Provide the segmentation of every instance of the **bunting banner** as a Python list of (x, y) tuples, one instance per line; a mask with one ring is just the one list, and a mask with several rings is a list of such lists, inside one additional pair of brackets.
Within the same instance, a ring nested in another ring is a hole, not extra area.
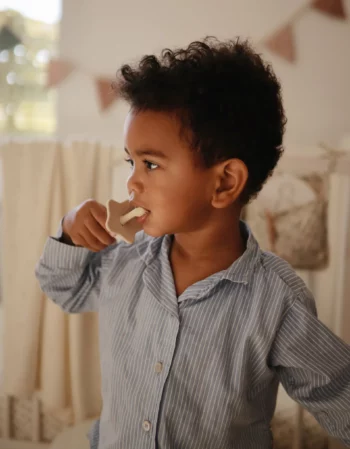
[(73, 64), (68, 61), (66, 61), (59, 59), (53, 59), (49, 61), (47, 71), (47, 80), (46, 84), (48, 88), (56, 87), (60, 84), (72, 73), (75, 68)]
[(346, 14), (343, 2), (343, 0), (316, 0), (312, 2), (312, 7), (322, 12), (334, 17), (342, 19), (346, 19)]
[[(314, 0), (299, 8), (287, 22), (271, 33), (260, 42), (267, 49), (289, 63), (295, 63), (297, 59), (297, 50), (294, 35), (294, 23), (310, 9), (314, 9), (333, 18), (347, 20), (347, 14), (342, 0)], [(47, 72), (47, 88), (57, 88), (75, 70), (84, 71), (69, 61), (60, 58), (49, 61)], [(118, 100), (118, 96), (112, 86), (112, 79), (106, 76), (99, 76), (88, 74), (93, 79), (98, 97), (99, 108), (101, 112), (108, 110), (114, 102)], [(20, 42), (7, 26), (3, 26), (0, 30), (0, 50), (2, 45), (9, 46), (13, 46)]]
[(346, 20), (347, 16), (343, 1), (344, 0), (313, 0), (310, 4), (308, 3), (299, 8), (290, 18), (287, 23), (262, 40), (262, 45), (270, 51), (290, 63), (295, 63), (297, 56), (296, 46), (295, 42), (293, 29), (294, 23), (308, 11), (314, 9), (331, 17), (339, 19)]
[(279, 29), (269, 37), (265, 40), (264, 45), (272, 52), (278, 55), (284, 59), (291, 63), (295, 62), (296, 58), (296, 54), (292, 23), (287, 25)]
[(115, 92), (112, 88), (112, 84), (113, 80), (105, 78), (96, 78), (95, 81), (99, 99), (100, 110), (103, 111), (107, 110), (114, 102), (117, 98), (117, 96)]
[[(46, 88), (56, 88), (66, 79), (70, 76), (73, 71), (77, 69), (77, 67), (69, 61), (61, 59), (51, 59), (48, 64), (47, 71), (47, 75)], [(116, 101), (117, 97), (115, 90), (112, 89), (112, 79), (105, 77), (94, 77), (94, 81), (98, 97), (100, 111), (105, 111)]]

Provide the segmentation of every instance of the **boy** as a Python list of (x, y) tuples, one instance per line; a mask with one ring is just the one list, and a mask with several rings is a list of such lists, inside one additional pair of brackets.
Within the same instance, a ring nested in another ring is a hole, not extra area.
[(289, 395), (310, 411), (328, 432), (350, 446), (350, 348), (317, 320), (314, 300), (304, 284), (286, 262), (271, 254), (262, 252), (247, 226), (239, 220), (242, 207), (256, 195), (274, 168), (281, 154), (285, 120), (279, 83), (272, 70), (248, 44), (239, 40), (223, 43), (208, 38), (181, 50), (164, 50), (160, 58), (145, 56), (136, 67), (122, 66), (117, 84), (119, 93), (131, 106), (124, 128), (126, 158), (132, 169), (127, 184), (132, 207), (143, 207), (147, 212), (139, 219), (144, 230), (137, 234), (134, 244), (116, 243), (105, 228), (106, 208), (90, 199), (65, 215), (59, 237), (48, 239), (36, 272), (43, 291), (68, 313), (99, 310), (103, 408), (100, 419), (91, 430), (91, 447), (95, 449), (267, 449), (272, 447), (271, 424), (279, 381), (283, 384)]

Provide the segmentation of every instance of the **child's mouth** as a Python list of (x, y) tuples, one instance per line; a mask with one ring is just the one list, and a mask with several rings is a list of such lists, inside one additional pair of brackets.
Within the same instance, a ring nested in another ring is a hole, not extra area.
[(146, 220), (148, 217), (150, 213), (150, 212), (146, 210), (144, 214), (142, 216), (138, 217), (136, 217), (136, 220), (139, 222), (137, 223), (143, 224)]
[(133, 209), (126, 214), (120, 217), (120, 223), (124, 226), (126, 223), (135, 218), (139, 223), (143, 223), (151, 212), (141, 207), (134, 207)]

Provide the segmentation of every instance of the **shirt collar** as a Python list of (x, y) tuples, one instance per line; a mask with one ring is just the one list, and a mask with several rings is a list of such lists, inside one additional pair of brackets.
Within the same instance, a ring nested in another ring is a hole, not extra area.
[[(261, 256), (261, 250), (248, 225), (244, 222), (240, 220), (240, 231), (246, 241), (246, 250), (229, 268), (220, 272), (221, 276), (221, 279), (226, 279), (232, 282), (247, 284)], [(142, 231), (136, 234), (135, 239), (136, 248), (141, 259), (148, 265), (158, 256), (163, 257), (168, 257), (172, 236), (168, 235), (156, 238), (150, 237)]]
[(261, 250), (258, 243), (252, 233), (248, 225), (244, 222), (240, 220), (240, 230), (242, 235), (246, 242), (246, 250), (238, 259), (233, 262), (229, 268), (223, 271), (222, 279), (226, 279), (232, 282), (238, 283), (242, 283), (247, 284), (253, 273), (256, 265), (260, 259), (261, 255)]

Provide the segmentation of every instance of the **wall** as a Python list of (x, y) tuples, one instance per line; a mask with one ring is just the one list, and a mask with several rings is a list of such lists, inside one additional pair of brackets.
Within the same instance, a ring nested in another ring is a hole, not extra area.
[[(99, 114), (95, 87), (89, 74), (113, 76), (121, 64), (137, 58), (146, 53), (157, 52), (164, 47), (182, 46), (208, 35), (214, 35), (221, 39), (231, 38), (240, 35), (249, 38), (256, 43), (288, 20), (299, 7), (311, 2), (304, 0), (283, 1), (277, 0), (215, 0), (178, 0), (174, 2), (159, 0), (124, 2), (117, 0), (63, 0), (63, 14), (61, 32), (61, 56), (74, 62), (83, 72), (74, 72), (61, 86), (59, 93), (59, 137), (82, 135), (116, 143), (122, 147), (122, 130), (126, 107), (119, 102), (113, 105), (110, 111)], [(258, 45), (259, 49), (272, 64), (283, 85), (285, 106), (289, 121), (285, 141), (287, 145), (314, 144), (323, 141), (333, 144), (338, 142), (342, 135), (350, 130), (350, 50), (350, 0), (344, 0), (349, 16), (348, 22), (343, 22), (310, 9), (294, 25), (298, 56), (297, 64), (291, 65)]]
[[(291, 2), (275, 0), (215, 0), (178, 0), (174, 2), (159, 0), (124, 2), (113, 0), (90, 0), (86, 2), (75, 0), (63, 0), (61, 56), (75, 63), (81, 69), (72, 74), (60, 87), (58, 115), (59, 121), (58, 137), (82, 136), (114, 143), (123, 150), (122, 128), (127, 107), (120, 102), (115, 103), (110, 110), (100, 115), (98, 109), (95, 88), (90, 74), (113, 76), (122, 63), (134, 60), (147, 53), (159, 52), (163, 47), (181, 46), (207, 35), (214, 35), (221, 39), (232, 38), (238, 35), (249, 38), (272, 64), (282, 83), (288, 123), (285, 142), (288, 151), (313, 146), (322, 141), (334, 146), (339, 143), (343, 135), (350, 133), (350, 0), (344, 0), (349, 17), (345, 23), (310, 9), (296, 22), (294, 28), (298, 58), (297, 63), (293, 65), (266, 51), (258, 42), (287, 21), (301, 6), (311, 2), (304, 0), (295, 0)], [(318, 300), (321, 319), (331, 326), (335, 321), (335, 307), (331, 301), (333, 289), (330, 269), (316, 275), (317, 281), (315, 292)], [(113, 190), (115, 199), (121, 200), (126, 197), (125, 178), (129, 170), (126, 164), (117, 170)]]

